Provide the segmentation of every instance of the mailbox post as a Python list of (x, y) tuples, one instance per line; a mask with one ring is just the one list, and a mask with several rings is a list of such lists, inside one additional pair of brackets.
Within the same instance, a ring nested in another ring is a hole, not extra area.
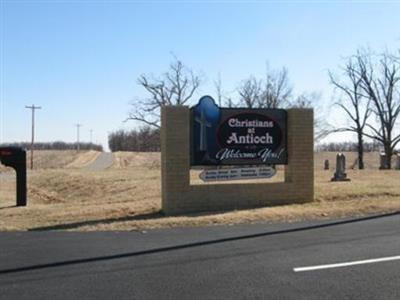
[(16, 203), (17, 206), (27, 206), (27, 190), (26, 167), (26, 151), (21, 148), (15, 147), (0, 147), (0, 162), (6, 166), (12, 167), (16, 172), (16, 192), (17, 196)]

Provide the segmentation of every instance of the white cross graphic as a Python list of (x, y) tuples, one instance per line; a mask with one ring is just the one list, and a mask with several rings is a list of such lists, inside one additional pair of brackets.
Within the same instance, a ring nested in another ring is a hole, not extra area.
[(206, 120), (204, 112), (204, 109), (202, 109), (200, 119), (199, 117), (195, 117), (195, 121), (199, 123), (200, 125), (200, 145), (199, 150), (202, 151), (206, 151), (207, 149), (207, 127), (211, 127), (211, 123)]

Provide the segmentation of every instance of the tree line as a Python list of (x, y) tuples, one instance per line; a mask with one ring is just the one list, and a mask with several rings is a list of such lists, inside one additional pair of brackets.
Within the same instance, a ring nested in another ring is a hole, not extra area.
[(121, 151), (130, 151), (149, 152), (160, 151), (160, 132), (159, 128), (151, 128), (150, 126), (146, 126), (138, 129), (126, 130), (120, 130), (110, 133), (108, 137), (108, 141), (109, 147), (112, 152)]
[[(323, 152), (327, 151), (332, 152), (357, 152), (359, 146), (357, 142), (331, 142), (329, 143), (325, 143), (317, 145), (315, 148), (316, 151)], [(371, 142), (369, 143), (364, 143), (363, 146), (365, 152), (376, 152), (380, 151), (380, 147), (379, 143), (375, 142)]]
[[(38, 142), (34, 144), (34, 149), (37, 150), (76, 150), (77, 148), (77, 143), (69, 143), (61, 141), (57, 141), (53, 142)], [(79, 145), (81, 150), (90, 150), (103, 151), (103, 149), (102, 145), (90, 143), (80, 142)], [(14, 143), (0, 144), (1, 147), (11, 146), (12, 147), (19, 147), (28, 150), (32, 149), (31, 148), (31, 143), (29, 142), (16, 142), (18, 143)]]

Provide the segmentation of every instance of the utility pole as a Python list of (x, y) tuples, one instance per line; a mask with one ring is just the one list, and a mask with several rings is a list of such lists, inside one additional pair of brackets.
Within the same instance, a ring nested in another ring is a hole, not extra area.
[(93, 129), (90, 129), (90, 150), (92, 150), (92, 141), (93, 133)]
[(75, 125), (77, 128), (77, 152), (81, 151), (80, 150), (80, 140), (79, 142), (80, 134), (80, 128), (82, 125), (83, 124), (79, 124), (79, 123)]
[(33, 160), (34, 146), (34, 142), (35, 124), (35, 110), (40, 109), (42, 108), (39, 106), (35, 106), (33, 103), (32, 106), (25, 106), (25, 108), (31, 109), (32, 115), (32, 125), (31, 142), (31, 150), (30, 167), (32, 171), (33, 169)]

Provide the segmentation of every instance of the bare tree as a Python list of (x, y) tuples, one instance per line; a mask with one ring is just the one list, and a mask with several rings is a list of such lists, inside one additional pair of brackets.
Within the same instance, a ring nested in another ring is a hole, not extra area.
[(236, 102), (233, 101), (232, 97), (225, 97), (224, 105), (229, 108), (233, 108), (238, 106)]
[(217, 101), (219, 106), (221, 107), (222, 105), (223, 95), (222, 82), (220, 73), (219, 72), (217, 80), (214, 81), (215, 90), (217, 94)]
[[(373, 56), (369, 53), (361, 53), (360, 51), (354, 56), (355, 64), (352, 69), (360, 79), (360, 86), (365, 96), (372, 100), (372, 111), (378, 121), (378, 127), (371, 124), (365, 125), (370, 129), (370, 133), (364, 133), (364, 135), (376, 140), (382, 144), (386, 157), (386, 168), (391, 169), (391, 158), (394, 152), (395, 147), (400, 141), (400, 134), (395, 132), (395, 125), (400, 113), (400, 63), (396, 58), (386, 52), (378, 56)], [(373, 59), (378, 57), (377, 62)]]
[(175, 58), (175, 61), (171, 63), (168, 71), (158, 78), (156, 78), (146, 75), (141, 75), (138, 79), (138, 84), (142, 86), (149, 93), (147, 98), (140, 99), (132, 104), (134, 107), (126, 120), (134, 120), (142, 122), (148, 125), (160, 128), (160, 107), (170, 105), (184, 105), (191, 99), (200, 84), (200, 78), (193, 71), (189, 69), (179, 60)]
[(336, 129), (335, 132), (340, 132), (347, 131), (356, 133), (357, 137), (358, 165), (358, 169), (364, 169), (364, 140), (365, 128), (367, 125), (367, 121), (371, 113), (370, 104), (370, 98), (363, 95), (361, 86), (362, 80), (358, 73), (357, 63), (353, 60), (355, 59), (351, 57), (343, 68), (344, 81), (341, 81), (334, 76), (330, 71), (329, 75), (331, 84), (340, 92), (341, 99), (338, 102), (334, 103), (343, 110), (351, 121), (351, 125)]
[(314, 92), (310, 93), (303, 93), (296, 97), (294, 100), (290, 101), (289, 107), (294, 108), (314, 108), (314, 141), (318, 142), (333, 132), (333, 128), (327, 121), (327, 119), (323, 112), (322, 108), (320, 106), (321, 100), (320, 102), (321, 96), (319, 93)]
[(259, 98), (259, 102), (258, 107), (263, 108), (272, 108), (283, 107), (288, 104), (290, 99), (292, 95), (292, 89), (291, 85), (289, 81), (288, 72), (286, 68), (282, 68), (281, 70), (272, 70), (267, 67), (266, 76), (265, 82), (264, 82), (261, 94)]
[(320, 97), (319, 96), (317, 93), (303, 93), (298, 96), (292, 101), (290, 101), (290, 105), (288, 105), (292, 108), (313, 108)]
[(251, 108), (273, 108), (284, 107), (289, 105), (292, 94), (292, 88), (289, 80), (287, 68), (283, 68), (280, 70), (272, 70), (267, 67), (265, 80), (259, 80), (252, 76), (242, 82), (238, 89), (239, 99), (240, 103), (245, 106)]
[(230, 108), (238, 106), (237, 105), (237, 103), (235, 103), (230, 95), (232, 93), (230, 93), (223, 89), (222, 81), (220, 73), (219, 72), (217, 80), (214, 81), (215, 93), (216, 91), (217, 97), (217, 102), (220, 107), (225, 106)]
[(240, 103), (246, 107), (251, 108), (258, 108), (260, 104), (260, 99), (262, 91), (261, 90), (261, 81), (256, 79), (254, 76), (250, 76), (249, 78), (243, 81), (242, 82), (238, 89), (239, 99)]
[(314, 108), (315, 113), (314, 120), (314, 135), (315, 141), (318, 141), (325, 137), (332, 132), (332, 126), (327, 123), (326, 118), (322, 114), (320, 109), (317, 109), (319, 102), (321, 96), (317, 93), (304, 93), (294, 98), (292, 92), (292, 87), (289, 80), (287, 68), (283, 68), (279, 70), (272, 70), (267, 67), (266, 77), (265, 80), (259, 80), (253, 76), (251, 76), (242, 82), (237, 91), (239, 95), (240, 104), (249, 108), (282, 108), (286, 107), (301, 108)]

